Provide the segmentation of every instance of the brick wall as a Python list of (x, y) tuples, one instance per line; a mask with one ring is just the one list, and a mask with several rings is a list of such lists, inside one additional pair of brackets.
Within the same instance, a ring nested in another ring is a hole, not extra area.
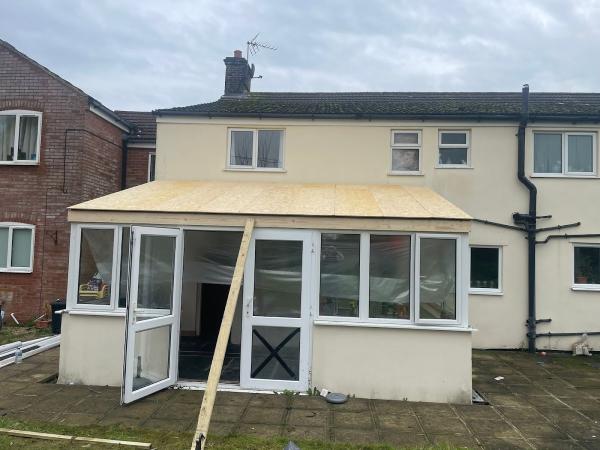
[[(69, 227), (66, 221), (66, 208), (81, 201), (116, 191), (120, 188), (122, 131), (90, 112), (86, 95), (52, 76), (40, 68), (5, 47), (0, 46), (0, 110), (22, 109), (42, 111), (40, 164), (32, 166), (0, 166), (0, 222), (21, 222), (36, 225), (33, 274), (0, 273), (0, 302), (8, 313), (14, 312), (19, 320), (28, 320), (40, 315), (45, 303), (66, 296), (69, 237)], [(112, 145), (86, 133), (83, 129), (99, 134), (116, 145)]]
[(130, 147), (128, 150), (127, 165), (127, 188), (136, 186), (148, 182), (148, 161), (150, 153), (154, 153), (156, 149), (151, 149)]

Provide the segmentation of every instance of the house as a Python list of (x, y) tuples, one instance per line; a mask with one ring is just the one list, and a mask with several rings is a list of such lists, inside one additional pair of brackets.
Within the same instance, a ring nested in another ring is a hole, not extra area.
[[(600, 109), (600, 94), (529, 93), (528, 87), (517, 93), (283, 93), (250, 91), (254, 70), (238, 51), (226, 59), (225, 94), (216, 102), (155, 111), (157, 122), (156, 181), (71, 207), (68, 216), (72, 225), (68, 309), (64, 316), (59, 382), (122, 385), (126, 404), (173, 383), (202, 386), (210, 361), (246, 219), (253, 218), (255, 223), (221, 381), (246, 389), (304, 389), (316, 387), (373, 398), (466, 403), (471, 402), (471, 347), (568, 349), (586, 332), (593, 346), (599, 342), (600, 288), (600, 209), (593, 207), (600, 193), (597, 166), (597, 138)], [(94, 292), (110, 292), (99, 301)]]
[[(70, 226), (67, 222), (66, 208), (73, 204), (117, 191), (126, 185), (130, 186), (148, 181), (137, 174), (136, 160), (146, 158), (142, 171), (148, 172), (147, 155), (138, 156), (140, 144), (147, 153), (153, 143), (155, 121), (142, 120), (144, 113), (118, 115), (84, 92), (17, 50), (5, 41), (0, 40), (0, 189), (2, 193), (0, 200), (0, 303), (7, 314), (14, 314), (17, 320), (24, 322), (43, 314), (45, 304), (66, 296)], [(123, 154), (129, 138), (133, 147), (127, 174), (123, 173)]]

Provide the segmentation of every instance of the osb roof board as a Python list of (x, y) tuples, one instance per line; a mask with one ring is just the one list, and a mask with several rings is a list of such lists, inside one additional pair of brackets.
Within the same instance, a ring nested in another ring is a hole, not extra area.
[(471, 220), (470, 216), (429, 188), (397, 185), (292, 184), (270, 183), (185, 181), (155, 181), (72, 206), (68, 209), (82, 211), (100, 211), (213, 214), (332, 217), (358, 218), (362, 217), (377, 218)]

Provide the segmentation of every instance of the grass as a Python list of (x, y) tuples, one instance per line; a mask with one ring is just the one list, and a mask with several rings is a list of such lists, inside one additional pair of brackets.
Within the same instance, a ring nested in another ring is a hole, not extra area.
[[(79, 436), (146, 442), (152, 443), (153, 448), (173, 450), (180, 449), (189, 449), (194, 435), (190, 432), (180, 432), (160, 431), (155, 429), (135, 428), (126, 428), (118, 426), (76, 426), (29, 421), (23, 421), (0, 417), (0, 428), (7, 428)], [(240, 435), (226, 436), (218, 436), (210, 435), (206, 447), (208, 449), (231, 450), (282, 450), (289, 441), (286, 437), (264, 438)], [(83, 447), (90, 448), (89, 444), (81, 443), (73, 445), (64, 442), (19, 438), (0, 434), (0, 448), (21, 449), (55, 449)], [(369, 445), (347, 444), (302, 440), (293, 440), (302, 450), (391, 450), (397, 447), (383, 445)], [(406, 449), (433, 450), (453, 450), (457, 447), (440, 445), (428, 447), (406, 447)], [(117, 446), (101, 445), (93, 448), (111, 449)], [(128, 447), (118, 447), (123, 449)]]
[(26, 341), (38, 338), (52, 335), (51, 328), (39, 329), (32, 325), (28, 324), (26, 325), (16, 326), (3, 326), (0, 332), (0, 345), (6, 344), (17, 341)]

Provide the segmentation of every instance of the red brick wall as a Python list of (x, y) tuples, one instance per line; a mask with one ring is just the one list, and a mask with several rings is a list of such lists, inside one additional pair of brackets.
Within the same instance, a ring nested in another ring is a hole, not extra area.
[[(0, 110), (15, 109), (42, 111), (40, 163), (34, 166), (0, 166), (0, 222), (22, 222), (36, 225), (33, 274), (0, 273), (0, 302), (8, 313), (14, 312), (18, 319), (25, 321), (40, 315), (45, 304), (66, 295), (69, 238), (69, 227), (66, 220), (66, 208), (81, 201), (118, 190), (120, 186), (121, 149), (102, 141), (81, 130), (86, 129), (102, 136), (121, 147), (122, 131), (90, 112), (86, 95), (66, 85), (11, 51), (0, 46)], [(78, 130), (66, 132), (66, 128)], [(65, 155), (65, 135), (66, 139), (66, 160)]]
[(148, 162), (149, 154), (155, 152), (155, 149), (150, 149), (130, 147), (128, 150), (127, 165), (127, 188), (136, 186), (148, 182)]

